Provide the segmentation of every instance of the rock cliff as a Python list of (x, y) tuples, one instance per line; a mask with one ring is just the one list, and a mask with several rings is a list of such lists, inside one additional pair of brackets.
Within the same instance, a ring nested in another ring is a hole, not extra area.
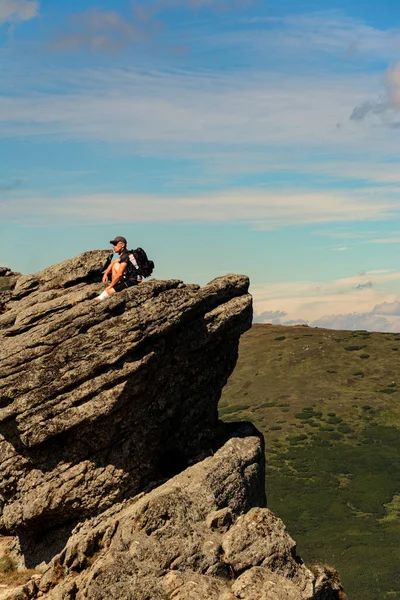
[(260, 507), (264, 502), (263, 448), (260, 438), (243, 428), (239, 437), (232, 438), (214, 455), (191, 467), (156, 489), (110, 509), (101, 515), (76, 528), (64, 549), (52, 561), (41, 577), (33, 580), (20, 591), (21, 597), (27, 600), (44, 596), (49, 600), (105, 600), (167, 600), (327, 600), (340, 598), (340, 585), (332, 580), (323, 568), (317, 568), (312, 572), (304, 566), (296, 553), (295, 543), (288, 534), (282, 522), (267, 509)]
[(247, 276), (231, 275), (218, 278), (203, 287), (173, 281), (150, 281), (98, 303), (100, 269), (109, 251), (91, 251), (35, 274), (18, 278), (0, 316), (0, 534), (17, 535), (26, 568), (41, 564), (41, 573), (9, 597), (22, 600), (41, 597), (57, 600), (102, 599), (245, 599), (332, 600), (340, 597), (341, 585), (322, 569), (311, 573), (296, 555), (295, 546), (280, 520), (265, 508), (264, 456), (262, 436), (249, 424), (226, 427), (218, 421), (217, 405), (222, 390), (236, 363), (240, 335), (251, 326), (252, 313)]
[(12, 295), (11, 290), (15, 287), (17, 279), (21, 274), (13, 271), (9, 268), (0, 266), (0, 314), (4, 312), (6, 303), (10, 300)]

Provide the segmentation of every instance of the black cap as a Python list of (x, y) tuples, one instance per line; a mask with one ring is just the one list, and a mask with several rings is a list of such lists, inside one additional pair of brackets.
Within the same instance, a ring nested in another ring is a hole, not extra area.
[(123, 242), (126, 246), (127, 242), (127, 239), (122, 236), (117, 236), (112, 240), (110, 241), (110, 245), (111, 244), (115, 246), (118, 242)]

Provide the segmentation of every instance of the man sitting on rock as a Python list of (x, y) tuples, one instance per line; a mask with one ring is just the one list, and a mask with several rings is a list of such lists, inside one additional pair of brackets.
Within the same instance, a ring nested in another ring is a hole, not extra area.
[[(137, 269), (137, 264), (133, 255), (127, 249), (127, 240), (122, 236), (118, 236), (109, 242), (113, 247), (114, 252), (119, 253), (119, 258), (112, 262), (110, 264), (105, 271), (102, 280), (107, 287), (96, 299), (101, 300), (107, 299), (111, 295), (134, 285), (139, 285), (142, 281), (142, 277), (139, 273), (135, 273), (135, 266)], [(109, 283), (109, 277), (111, 273), (111, 283)]]

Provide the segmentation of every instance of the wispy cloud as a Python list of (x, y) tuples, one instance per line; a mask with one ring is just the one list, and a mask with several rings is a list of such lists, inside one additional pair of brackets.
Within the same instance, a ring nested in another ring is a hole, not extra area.
[(368, 281), (364, 283), (359, 283), (356, 287), (357, 290), (361, 290), (368, 289), (373, 287), (373, 283), (372, 281)]
[(39, 15), (39, 0), (1, 0), (0, 5), (0, 25), (4, 23), (17, 23), (23, 21), (28, 21)]
[(372, 314), (384, 315), (393, 316), (400, 316), (400, 304), (399, 300), (394, 302), (385, 302), (375, 306), (372, 311)]
[[(253, 17), (245, 21), (251, 26), (252, 38), (248, 40), (248, 49), (258, 50), (270, 48), (274, 48), (274, 55), (280, 58), (296, 53), (311, 60), (314, 67), (330, 56), (339, 57), (346, 62), (348, 67), (354, 61), (365, 61), (372, 63), (383, 60), (392, 61), (398, 59), (399, 41), (399, 27), (385, 28), (374, 27), (360, 19), (351, 17), (341, 10), (325, 10), (316, 12), (285, 15), (281, 17)], [(231, 33), (225, 34), (232, 46), (240, 39), (243, 44), (246, 37), (247, 31), (240, 32), (240, 38)], [(268, 36), (256, 35), (267, 30)]]
[[(295, 171), (350, 180), (363, 177), (376, 183), (400, 183), (398, 165), (385, 166), (377, 163), (377, 155), (382, 161), (397, 150), (397, 133), (359, 127), (347, 118), (355, 106), (360, 105), (369, 94), (378, 94), (380, 82), (376, 75), (353, 73), (339, 75), (327, 72), (304, 76), (297, 72), (288, 77), (270, 66), (269, 70), (223, 72), (178, 70), (173, 71), (120, 69), (41, 70), (34, 73), (2, 72), (2, 85), (8, 88), (7, 95), (0, 96), (0, 134), (4, 137), (38, 137), (50, 140), (103, 141), (124, 146), (130, 152), (152, 156), (171, 156), (200, 161), (208, 168), (201, 176), (228, 180), (240, 173), (288, 172), (293, 180)], [(114, 11), (91, 9), (76, 16), (76, 30), (64, 32), (57, 41), (60, 47), (115, 50), (135, 39), (143, 39), (141, 17), (122, 16)], [(335, 39), (342, 37), (334, 31), (345, 31), (347, 36), (359, 34), (371, 50), (382, 41), (387, 32), (377, 32), (343, 16), (322, 14), (288, 19), (285, 26), (304, 32), (293, 36), (301, 40), (323, 23)], [(211, 2), (190, 3), (180, 0), (164, 4), (170, 6), (218, 6)], [(242, 40), (240, 32), (232, 32), (242, 49), (253, 38), (250, 29)], [(308, 162), (298, 148), (306, 148), (316, 153)], [(282, 32), (274, 31), (276, 47), (285, 45), (280, 38)], [(149, 6), (160, 10), (161, 5), (155, 2)], [(334, 156), (344, 157), (341, 164), (334, 160)], [(319, 43), (330, 38), (321, 34)], [(320, 151), (329, 147), (329, 156)], [(282, 163), (277, 165), (278, 156), (282, 156)], [(198, 39), (198, 45), (209, 40)]]
[(96, 8), (92, 8), (75, 15), (71, 18), (69, 30), (58, 35), (53, 41), (52, 45), (54, 49), (63, 50), (72, 50), (89, 49), (93, 51), (102, 50), (119, 50), (126, 46), (129, 42), (135, 39), (140, 39), (143, 37), (138, 30), (128, 21), (114, 11), (107, 11)]
[(88, 49), (93, 52), (101, 51), (112, 52), (122, 50), (132, 43), (147, 41), (152, 42), (166, 26), (164, 16), (173, 10), (186, 8), (191, 11), (199, 12), (203, 9), (219, 12), (231, 11), (245, 8), (254, 3), (250, 0), (155, 0), (151, 2), (131, 1), (131, 9), (123, 16), (115, 10), (106, 10), (99, 8), (91, 8), (72, 15), (66, 30), (58, 32), (53, 39), (52, 45), (53, 49), (66, 51)]
[[(371, 87), (371, 79), (362, 77), (350, 86), (347, 77), (329, 76), (321, 84), (321, 77), (293, 77), (289, 83), (286, 77), (274, 72), (234, 73), (219, 74), (208, 71), (135, 72), (131, 69), (84, 69), (80, 71), (65, 69), (23, 73), (16, 81), (15, 74), (2, 69), (2, 80), (8, 87), (7, 94), (0, 96), (0, 134), (5, 137), (37, 138), (50, 141), (102, 141), (118, 145), (119, 151), (147, 156), (183, 158), (196, 164), (198, 182), (208, 182), (224, 191), (180, 198), (187, 181), (182, 172), (170, 173), (170, 194), (157, 195), (119, 194), (118, 199), (128, 218), (139, 220), (246, 220), (255, 231), (289, 224), (364, 221), (394, 218), (400, 209), (398, 185), (385, 183), (349, 189), (346, 182), (333, 188), (329, 182), (311, 191), (310, 186), (298, 184), (293, 165), (301, 172), (304, 164), (304, 157), (298, 163), (299, 147), (308, 149), (309, 163), (315, 164), (312, 156), (320, 157), (322, 147), (328, 144), (331, 151), (348, 154), (360, 162), (359, 154), (372, 145), (374, 152), (388, 152), (397, 148), (397, 139), (390, 139), (381, 132), (375, 136), (361, 130), (337, 131), (334, 125), (337, 114), (348, 115), (348, 108)], [(20, 211), (11, 197), (4, 205), (2, 213), (13, 219), (53, 219), (63, 215), (66, 219), (81, 218), (104, 222), (113, 218), (108, 195), (94, 193), (96, 188), (92, 194), (64, 195), (61, 202), (45, 193), (34, 199), (25, 196), (20, 198)], [(286, 171), (290, 174), (278, 186), (272, 182), (264, 189), (256, 184), (231, 192), (235, 178), (252, 172), (265, 174)], [(339, 166), (334, 162), (332, 177), (338, 177)], [(30, 211), (31, 202), (37, 202), (38, 210)], [(329, 171), (328, 156), (323, 167)]]
[[(252, 286), (256, 318), (263, 313), (273, 311), (282, 311), (286, 313), (285, 321), (303, 319), (316, 326), (338, 328), (361, 328), (360, 320), (353, 316), (362, 314), (365, 322), (365, 315), (374, 315), (369, 325), (379, 331), (377, 318), (379, 317), (379, 327), (384, 327), (390, 311), (392, 315), (396, 315), (397, 305), (397, 295), (393, 293), (392, 288), (400, 289), (400, 271), (384, 270), (365, 271), (355, 275), (326, 282), (308, 281), (261, 284)], [(388, 308), (385, 303), (390, 303)]]
[(12, 179), (14, 180), (6, 181), (1, 181), (0, 179), (0, 191), (3, 192), (9, 192), (17, 189), (22, 185), (23, 181), (22, 179)]
[[(373, 141), (375, 148), (387, 148), (390, 143), (387, 137), (373, 136), (351, 126), (340, 131), (336, 129), (336, 121), (345, 118), (351, 106), (363, 97), (372, 84), (370, 76), (362, 76), (350, 85), (347, 76), (327, 75), (322, 84), (320, 76), (308, 77), (294, 76), (288, 82), (287, 77), (275, 72), (231, 73), (219, 74), (205, 71), (195, 72), (176, 71), (172, 72), (151, 71), (143, 73), (123, 69), (68, 71), (35, 73), (34, 80), (22, 78), (16, 83), (26, 88), (20, 92), (0, 97), (0, 132), (4, 135), (55, 135), (83, 140), (98, 139), (123, 142), (135, 141), (163, 143), (183, 144), (190, 142), (192, 149), (197, 144), (212, 143), (236, 148), (253, 144), (259, 147), (284, 147), (301, 144), (316, 148), (327, 143), (333, 148), (360, 148)], [(56, 93), (49, 92), (47, 85), (49, 81), (58, 88)], [(9, 76), (15, 82), (17, 73), (4, 73), (5, 84)]]
[(371, 144), (370, 148), (365, 147), (362, 158), (353, 155), (350, 161), (349, 157), (345, 160), (337, 160), (334, 156), (330, 160), (307, 162), (299, 162), (299, 168), (301, 168), (303, 173), (308, 173), (314, 175), (320, 175), (350, 181), (364, 181), (370, 183), (393, 184), (400, 183), (400, 163), (394, 158), (393, 153), (388, 150), (387, 153), (383, 152), (378, 157)]
[(378, 29), (358, 19), (353, 18), (338, 10), (323, 11), (307, 14), (293, 15), (285, 17), (281, 20), (287, 30), (286, 36), (299, 46), (314, 47), (326, 52), (342, 52), (349, 58), (366, 53), (383, 54), (392, 53), (397, 44), (398, 31), (394, 28), (388, 31)]
[(390, 317), (368, 313), (355, 313), (326, 315), (309, 323), (311, 326), (339, 330), (363, 330), (379, 332), (400, 332), (400, 317)]
[(265, 311), (255, 317), (253, 321), (255, 323), (265, 323), (280, 324), (287, 315), (285, 311), (276, 310), (274, 311)]
[[(289, 319), (285, 316), (275, 319), (268, 318), (268, 312), (265, 313), (266, 318), (256, 317), (253, 322), (258, 323), (265, 323), (285, 325), (290, 325), (307, 324), (314, 327), (324, 328), (338, 330), (363, 330), (379, 332), (400, 332), (400, 317), (397, 312), (393, 315), (385, 312), (381, 315), (379, 307), (376, 311), (364, 312), (355, 312), (340, 314), (326, 314), (317, 319), (311, 320), (305, 320), (300, 318), (294, 319)], [(276, 312), (286, 314), (282, 311), (274, 311)], [(397, 342), (393, 341), (394, 345)]]
[(256, 4), (259, 0), (153, 0), (148, 2), (144, 2), (139, 0), (135, 0), (132, 4), (134, 10), (140, 9), (143, 11), (147, 11), (152, 15), (157, 14), (162, 11), (170, 9), (181, 8), (187, 8), (191, 10), (197, 10), (205, 8), (221, 12), (229, 11), (247, 8), (252, 5)]
[(367, 100), (356, 106), (351, 114), (350, 119), (354, 121), (363, 121), (368, 117), (377, 116), (382, 124), (394, 129), (400, 128), (400, 62), (394, 66), (389, 68), (385, 73), (384, 81), (385, 83), (385, 89), (382, 95), (378, 99), (373, 101)]
[(370, 331), (391, 332), (400, 332), (400, 301), (396, 300), (391, 302), (386, 301), (375, 305), (371, 311), (367, 312), (354, 312), (346, 314), (339, 314), (325, 315), (311, 323), (313, 326), (324, 327), (335, 329), (347, 329), (351, 330), (358, 329), (365, 329)]
[(369, 236), (374, 234), (374, 231), (357, 231), (334, 229), (323, 229), (319, 230), (316, 230), (311, 233), (314, 235), (321, 236), (336, 239), (344, 239), (355, 240), (362, 239)]
[[(57, 221), (62, 218), (65, 223), (78, 221), (96, 224), (118, 222), (122, 213), (125, 222), (168, 221), (215, 222), (229, 222), (237, 221), (246, 222), (249, 228), (256, 230), (271, 229), (294, 224), (340, 222), (387, 219), (396, 214), (400, 209), (400, 200), (393, 201), (382, 198), (380, 203), (372, 203), (361, 195), (343, 191), (339, 192), (314, 193), (289, 190), (260, 190), (248, 188), (216, 192), (198, 193), (194, 195), (181, 195), (120, 193), (108, 194), (101, 193), (68, 195), (64, 193), (50, 196), (43, 192), (39, 194), (27, 194), (17, 190), (5, 197), (0, 205), (0, 218), (18, 222), (35, 223), (49, 223)], [(114, 209), (116, 203), (120, 207), (117, 215)]]
[(396, 332), (400, 331), (400, 302), (396, 300), (392, 302), (383, 302), (374, 306), (371, 310), (364, 312), (360, 312), (360, 305), (356, 306), (349, 305), (350, 309), (357, 309), (352, 312), (333, 314), (324, 314), (316, 318), (303, 319), (301, 318), (288, 318), (288, 312), (280, 310), (267, 311), (255, 316), (254, 323), (265, 323), (285, 325), (307, 324), (311, 326), (339, 330), (353, 330), (364, 329), (369, 331), (390, 332)]
[[(398, 231), (388, 233), (386, 237), (382, 238), (377, 238), (373, 237), (376, 233), (376, 231), (367, 230), (363, 231), (344, 231), (332, 229), (326, 229), (322, 230), (317, 230), (313, 232), (313, 235), (322, 236), (326, 238), (336, 239), (351, 240), (356, 244), (396, 244), (400, 243), (400, 236)], [(342, 247), (332, 248), (337, 251), (343, 250), (347, 250), (349, 247)]]
[(400, 243), (400, 237), (389, 237), (385, 238), (373, 239), (369, 240), (369, 243), (384, 244), (396, 243)]

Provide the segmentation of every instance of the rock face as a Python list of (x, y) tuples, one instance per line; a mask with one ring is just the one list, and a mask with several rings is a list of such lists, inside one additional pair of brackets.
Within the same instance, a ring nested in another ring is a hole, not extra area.
[(239, 600), (331, 600), (340, 598), (340, 585), (327, 576), (322, 569), (315, 574), (305, 567), (296, 553), (295, 543), (288, 534), (281, 520), (264, 507), (264, 451), (261, 439), (244, 429), (231, 439), (216, 454), (189, 468), (166, 483), (148, 493), (116, 506), (76, 528), (66, 546), (52, 561), (41, 577), (31, 582), (12, 597), (27, 600), (44, 596), (49, 600), (114, 600)]
[(21, 274), (19, 273), (14, 272), (8, 267), (0, 266), (0, 278), (3, 277), (9, 277), (18, 276)]
[(94, 250), (33, 275), (19, 277), (4, 304), (5, 311), (0, 317), (0, 534), (16, 535), (11, 545), (15, 556), (19, 546), (19, 567), (39, 567), (28, 583), (2, 596), (8, 600), (105, 600), (344, 600), (337, 574), (318, 566), (311, 571), (304, 566), (282, 522), (266, 508), (263, 436), (250, 424), (223, 424), (218, 421), (217, 406), (221, 391), (236, 363), (240, 335), (251, 326), (252, 312), (247, 276), (233, 275), (217, 278), (202, 288), (177, 281), (150, 281), (99, 302), (101, 267), (110, 252)]
[(12, 295), (11, 290), (15, 287), (17, 279), (21, 274), (17, 272), (13, 272), (10, 268), (0, 266), (0, 314), (4, 312), (6, 303), (11, 299)]
[(2, 499), (0, 532), (26, 534), (81, 520), (141, 491), (153, 481), (158, 481), (179, 471), (194, 457), (213, 446), (217, 427), (217, 405), (221, 391), (236, 362), (239, 337), (251, 324), (251, 300), (247, 277), (230, 275), (215, 280), (203, 288), (178, 281), (151, 281), (99, 302), (95, 298), (101, 289), (99, 267), (110, 252), (93, 251), (30, 276), (19, 278), (5, 313), (0, 316), (1, 360), (0, 395), (0, 492)]

